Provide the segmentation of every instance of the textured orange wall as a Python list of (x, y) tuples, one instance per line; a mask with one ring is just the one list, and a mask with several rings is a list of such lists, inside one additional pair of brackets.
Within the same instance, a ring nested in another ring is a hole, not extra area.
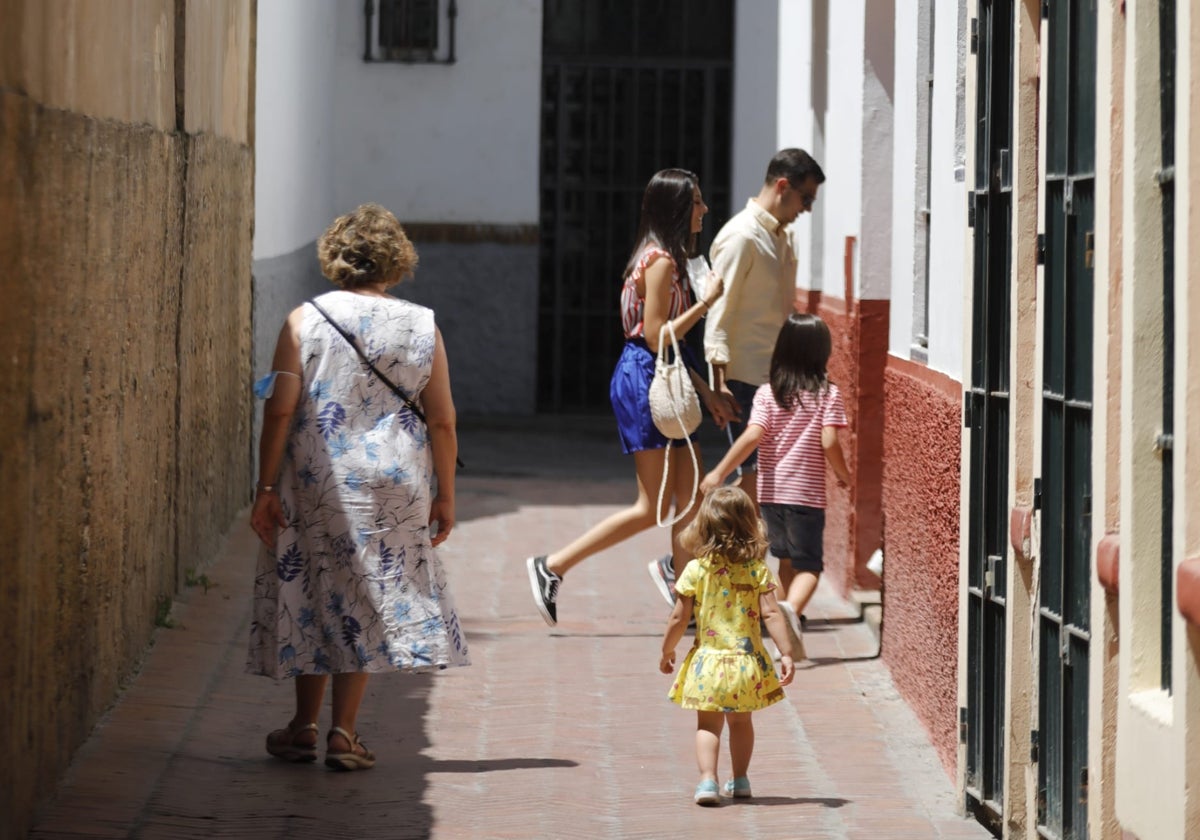
[(957, 700), (958, 591), (961, 425), (961, 384), (917, 364), (890, 358), (885, 372), (886, 406), (883, 468), (884, 552), (884, 612), (882, 652), (897, 688), (925, 726), (949, 775), (954, 776), (957, 746)]

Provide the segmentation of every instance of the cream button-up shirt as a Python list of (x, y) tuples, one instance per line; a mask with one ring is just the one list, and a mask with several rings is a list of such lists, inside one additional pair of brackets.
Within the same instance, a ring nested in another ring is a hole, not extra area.
[(730, 219), (719, 231), (710, 249), (711, 269), (724, 280), (724, 293), (713, 305), (706, 321), (704, 344), (708, 363), (725, 365), (725, 379), (760, 385), (768, 381), (771, 355), (780, 329), (794, 309), (796, 265), (795, 251), (789, 231), (752, 197), (743, 210)]

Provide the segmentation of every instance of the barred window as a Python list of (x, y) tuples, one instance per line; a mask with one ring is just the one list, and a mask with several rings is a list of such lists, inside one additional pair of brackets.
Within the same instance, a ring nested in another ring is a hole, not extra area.
[(367, 0), (365, 6), (366, 21), (364, 61), (404, 62), (411, 63), (454, 63), (455, 27), (457, 15), (457, 2), (449, 0), (444, 5), (438, 0)]

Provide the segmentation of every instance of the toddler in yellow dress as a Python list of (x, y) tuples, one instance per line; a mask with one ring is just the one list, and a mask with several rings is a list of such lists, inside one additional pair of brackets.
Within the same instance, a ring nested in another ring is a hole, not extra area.
[[(747, 774), (755, 741), (751, 713), (781, 700), (794, 675), (791, 636), (776, 599), (774, 578), (765, 562), (767, 543), (761, 521), (749, 496), (735, 485), (715, 489), (705, 497), (694, 520), (680, 537), (681, 543), (693, 556), (674, 585), (677, 598), (664, 635), (660, 671), (669, 674), (674, 671), (675, 651), (695, 610), (696, 637), (667, 696), (683, 708), (697, 710), (696, 750), (701, 779), (693, 797), (698, 805), (715, 805), (721, 802), (716, 772), (723, 724), (729, 722), (729, 745), (733, 777), (724, 786), (725, 795), (740, 798), (752, 796)], [(780, 650), (780, 673), (778, 677), (762, 643), (760, 618)]]

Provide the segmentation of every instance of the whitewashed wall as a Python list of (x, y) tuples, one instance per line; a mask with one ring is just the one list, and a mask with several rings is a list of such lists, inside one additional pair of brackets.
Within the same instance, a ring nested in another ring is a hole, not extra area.
[[(542, 10), (541, 0), (513, 0), (461, 3), (456, 29), (456, 64), (364, 63), (364, 11), (360, 0), (260, 0), (258, 10), (254, 352), (256, 372), (266, 370), (280, 323), (292, 306), (331, 287), (319, 274), (314, 241), (335, 216), (369, 200), (390, 208), (404, 224), (482, 225), (482, 238), (463, 242), (413, 236), (421, 261), (415, 280), (397, 289), (399, 295), (435, 309), (452, 363), (456, 404), (463, 413), (528, 414), (535, 408), (537, 249), (527, 230), (537, 224)], [(512, 241), (491, 241), (488, 226), (520, 227)]]
[(730, 209), (733, 214), (743, 207), (747, 199), (760, 191), (768, 162), (778, 149), (776, 127), (778, 119), (777, 90), (782, 77), (780, 72), (779, 26), (780, 0), (737, 0), (735, 4), (733, 89), (732, 174)]
[[(963, 92), (959, 66), (966, 32), (960, 16), (961, 3), (935, 2), (933, 117), (931, 130), (930, 203), (931, 215), (927, 326), (929, 367), (960, 381), (962, 376), (963, 296), (970, 277), (964, 274), (967, 241), (966, 220), (967, 177), (964, 157)], [(918, 216), (917, 185), (926, 179), (926, 151), (918, 142), (924, 117), (918, 107), (918, 87), (925, 85), (925, 68), (917, 62), (922, 40), (928, 35), (920, 30), (917, 0), (897, 0), (895, 20), (896, 80), (893, 191), (894, 231), (892, 253), (889, 347), (891, 354), (908, 359), (912, 354), (915, 285), (923, 269), (923, 229)]]
[(371, 199), (389, 208), (404, 222), (535, 224), (538, 218), (538, 182), (542, 8), (541, 0), (512, 0), (459, 3), (456, 65), (363, 63), (363, 0), (338, 0), (334, 109), (329, 127), (337, 142), (335, 200), (339, 207), (351, 207)]
[[(334, 196), (334, 140), (328, 124), (335, 88), (333, 60), (338, 7), (324, 0), (259, 0), (257, 7), (255, 122), (255, 219), (253, 250), (252, 366), (255, 377), (269, 370), (278, 332), (288, 312), (305, 299), (331, 288), (318, 271), (314, 242), (336, 214)], [(252, 432), (256, 442), (261, 428), (261, 403), (256, 400)]]
[(858, 238), (857, 276), (855, 280), (855, 296), (860, 299), (885, 300), (890, 297), (893, 218), (892, 197), (889, 190), (893, 177), (893, 106), (895, 67), (895, 2), (876, 2), (865, 3), (863, 28), (862, 159), (861, 213)]
[(338, 6), (323, 0), (259, 0), (257, 8), (256, 107), (255, 124), (257, 153), (255, 161), (255, 223), (253, 254), (255, 261), (287, 254), (314, 240), (332, 218), (334, 205), (334, 140), (329, 120), (335, 86), (333, 63)]
[(924, 184), (927, 167), (925, 150), (920, 141), (922, 115), (918, 111), (918, 86), (924, 84), (924, 67), (919, 70), (918, 57), (927, 34), (919, 24), (919, 0), (898, 0), (896, 11), (895, 45), (896, 62), (894, 113), (895, 127), (892, 193), (894, 222), (892, 244), (892, 282), (890, 312), (889, 351), (900, 358), (910, 358), (913, 335), (914, 293), (917, 276), (924, 272), (923, 245), (918, 247), (918, 237), (923, 237), (924, 226), (918, 215), (918, 185)]
[[(796, 147), (807, 150), (824, 168), (823, 153), (815, 146), (816, 132), (813, 107), (814, 59), (813, 0), (780, 0), (778, 35), (778, 93), (776, 106), (778, 118), (776, 149)], [(797, 286), (806, 289), (820, 289), (820, 276), (813, 271), (814, 255), (814, 240), (819, 241), (827, 187), (823, 187), (812, 213), (802, 214), (793, 225), (797, 256)]]
[(815, 63), (824, 60), (828, 88), (824, 121), (824, 159), (819, 160), (827, 177), (818, 202), (822, 207), (823, 223), (819, 287), (828, 295), (843, 297), (845, 237), (854, 235), (861, 244), (863, 169), (864, 37), (865, 14), (864, 0), (840, 0), (828, 3), (828, 50), (824, 56), (814, 55)]
[(928, 366), (962, 381), (963, 299), (965, 285), (971, 279), (964, 274), (966, 251), (966, 210), (967, 180), (965, 154), (963, 74), (959, 66), (965, 55), (966, 36), (965, 2), (935, 2), (933, 121), (932, 128), (931, 227), (928, 335), (929, 339)]

